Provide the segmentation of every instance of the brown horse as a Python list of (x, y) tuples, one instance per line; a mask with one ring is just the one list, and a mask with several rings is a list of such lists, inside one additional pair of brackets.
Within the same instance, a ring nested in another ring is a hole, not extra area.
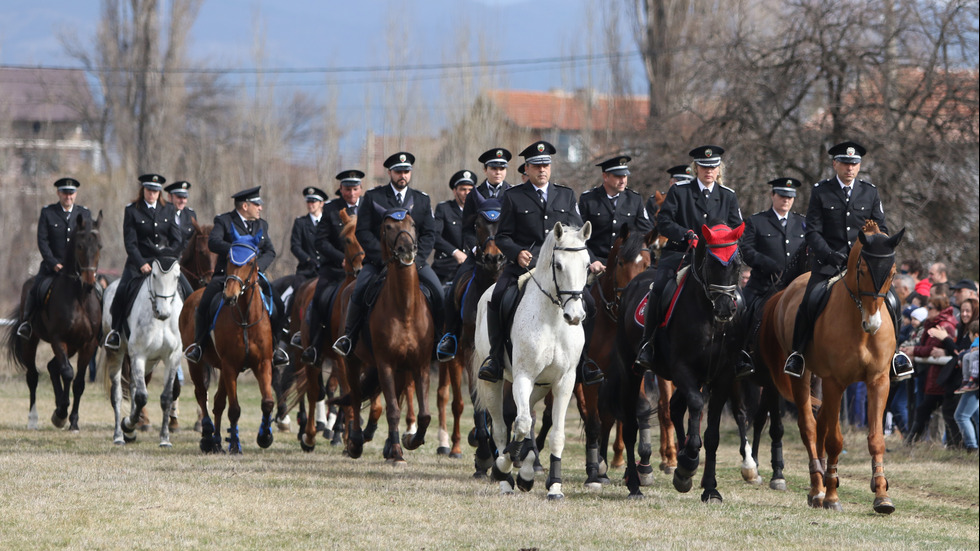
[[(408, 213), (400, 210), (384, 217), (380, 230), (382, 257), (387, 265), (387, 276), (381, 285), (376, 303), (368, 319), (369, 332), (357, 345), (354, 356), (347, 359), (350, 404), (357, 408), (363, 398), (361, 376), (366, 367), (374, 366), (385, 398), (389, 434), (384, 447), (385, 459), (393, 463), (404, 463), (402, 447), (416, 450), (422, 443), (431, 418), (428, 405), (429, 375), (429, 364), (434, 342), (434, 324), (430, 308), (421, 290), (418, 272), (415, 264), (418, 245), (416, 225)], [(399, 439), (398, 426), (401, 414), (398, 398), (405, 389), (408, 377), (414, 382), (419, 406), (417, 431), (413, 434), (407, 431), (403, 440)], [(361, 429), (359, 415), (353, 415), (348, 421), (348, 452), (353, 459), (362, 455), (365, 436)]]
[[(101, 210), (97, 219), (92, 223), (81, 217), (76, 218), (72, 246), (68, 248), (62, 263), (63, 267), (55, 276), (32, 320), (32, 336), (26, 340), (16, 336), (24, 304), (33, 283), (33, 278), (25, 282), (22, 291), (20, 308), (10, 317), (16, 318), (8, 333), (6, 342), (10, 356), (15, 363), (25, 370), (30, 396), (28, 428), (38, 429), (36, 391), (39, 378), (35, 357), (40, 339), (50, 343), (54, 356), (47, 365), (54, 391), (56, 406), (50, 421), (60, 429), (70, 420), (70, 431), (79, 431), (78, 418), (80, 400), (85, 388), (85, 373), (98, 348), (102, 313), (100, 292), (96, 290), (96, 276), (101, 248), (100, 226), (103, 218)], [(77, 354), (77, 368), (76, 373), (68, 359)], [(70, 386), (74, 400), (72, 405), (69, 393)]]
[(208, 247), (208, 240), (213, 224), (199, 225), (197, 221), (191, 218), (194, 230), (180, 258), (181, 271), (191, 285), (192, 289), (196, 290), (205, 287), (212, 278), (217, 258), (217, 254), (210, 251)]
[[(243, 371), (250, 368), (259, 384), (261, 399), (262, 419), (257, 438), (260, 447), (267, 448), (274, 441), (271, 429), (274, 398), (271, 382), (272, 372), (273, 339), (270, 318), (261, 292), (257, 262), (257, 246), (260, 236), (240, 235), (236, 231), (235, 240), (230, 250), (222, 298), (223, 303), (215, 320), (212, 340), (206, 343), (201, 363), (188, 362), (199, 406), (203, 412), (201, 448), (205, 453), (221, 451), (220, 424), (226, 401), (228, 401), (228, 452), (234, 454), (242, 454), (237, 424), (241, 413), (237, 392), (237, 377)], [(198, 290), (189, 298), (181, 314), (181, 333), (184, 346), (189, 346), (194, 338), (194, 322), (193, 307), (199, 303), (202, 291)], [(212, 372), (211, 366), (219, 366), (220, 378), (214, 401), (214, 423), (207, 414), (207, 393)]]
[[(783, 371), (784, 362), (791, 348), (794, 323), (810, 274), (799, 276), (786, 290), (775, 295), (766, 303), (759, 338), (761, 354), (781, 394), (795, 402), (799, 412), (799, 428), (810, 462), (810, 488), (807, 502), (812, 506), (841, 511), (838, 490), (838, 459), (843, 446), (839, 415), (842, 395), (847, 386), (858, 381), (866, 382), (868, 393), (868, 448), (872, 458), (871, 490), (875, 493), (874, 510), (887, 515), (896, 509), (887, 493), (888, 486), (883, 467), (884, 444), (882, 420), (890, 383), (890, 364), (896, 345), (896, 337), (884, 301), (895, 271), (895, 249), (903, 237), (904, 229), (892, 237), (882, 233), (874, 222), (868, 221), (859, 233), (859, 241), (851, 248), (844, 276), (830, 286), (827, 304), (815, 323), (810, 344), (804, 351), (806, 371), (803, 377), (791, 380)], [(816, 420), (811, 410), (810, 373), (822, 378), (823, 400)]]
[[(437, 453), (454, 458), (462, 458), (460, 424), (464, 403), (461, 389), (463, 373), (467, 375), (470, 387), (475, 388), (473, 374), (467, 369), (474, 349), (474, 333), (476, 325), (477, 302), (485, 290), (497, 280), (503, 268), (506, 259), (496, 245), (495, 238), (499, 222), (495, 215), (491, 221), (482, 214), (476, 216), (475, 225), (477, 247), (474, 255), (476, 268), (466, 277), (457, 280), (447, 300), (454, 300), (463, 322), (459, 337), (457, 353), (453, 360), (439, 364), (439, 384), (437, 394), (437, 403), (439, 427)], [(450, 389), (452, 394), (453, 430), (451, 436), (447, 429), (446, 407), (450, 400)], [(486, 461), (490, 460), (490, 445), (483, 447)], [(488, 462), (483, 471), (491, 467)], [(490, 440), (487, 432), (484, 441)]]

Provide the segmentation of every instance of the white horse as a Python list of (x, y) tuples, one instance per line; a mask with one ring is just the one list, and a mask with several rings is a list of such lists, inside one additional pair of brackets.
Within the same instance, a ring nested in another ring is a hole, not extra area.
[[(153, 259), (151, 273), (141, 284), (128, 319), (129, 337), (123, 331), (120, 348), (116, 351), (105, 349), (102, 373), (104, 384), (109, 392), (115, 415), (114, 444), (122, 444), (136, 440), (136, 429), (140, 414), (148, 399), (144, 374), (151, 372), (158, 362), (162, 362), (166, 369), (164, 388), (161, 398), (163, 417), (160, 434), (160, 447), (171, 447), (168, 419), (171, 410), (173, 386), (181, 362), (181, 339), (179, 329), (179, 316), (183, 303), (178, 291), (180, 267), (175, 258)], [(121, 384), (122, 362), (128, 354), (131, 364), (130, 389), (131, 413), (126, 417), (121, 416), (122, 389)], [(118, 279), (106, 289), (104, 299), (106, 304), (111, 304), (118, 287)], [(103, 313), (103, 332), (107, 333), (111, 326), (110, 308), (104, 308)]]
[[(575, 386), (576, 370), (584, 344), (583, 322), (587, 314), (582, 293), (586, 285), (589, 254), (585, 245), (591, 234), (591, 225), (588, 221), (580, 230), (557, 223), (542, 245), (536, 267), (518, 283), (527, 287), (516, 309), (510, 335), (513, 348), (511, 357), (504, 359), (505, 378), (510, 379), (517, 413), (513, 428), (513, 440), (505, 446), (507, 429), (503, 415), (503, 381), (492, 383), (480, 380), (477, 386), (478, 403), (488, 411), (492, 419), (493, 436), (499, 452), (492, 469), (492, 475), (499, 483), (502, 493), (513, 493), (515, 481), (510, 471), (519, 464), (516, 485), (523, 491), (530, 491), (534, 480), (534, 452), (531, 409), (551, 390), (554, 396), (552, 415), (553, 428), (549, 435), (550, 469), (547, 481), (548, 499), (555, 500), (564, 498), (561, 488), (561, 456), (564, 448), (566, 411)], [(487, 329), (487, 306), (495, 285), (483, 294), (478, 306), (474, 362), (479, 363), (489, 354), (490, 346)]]

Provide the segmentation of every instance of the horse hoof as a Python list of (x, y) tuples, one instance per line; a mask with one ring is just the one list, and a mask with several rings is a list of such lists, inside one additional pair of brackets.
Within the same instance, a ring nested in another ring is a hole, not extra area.
[(659, 467), (660, 469), (664, 474), (671, 475), (673, 474), (676, 467), (670, 465), (666, 463), (661, 463)]
[(706, 490), (702, 493), (701, 500), (703, 503), (712, 504), (723, 504), (723, 498), (719, 492), (715, 489), (711, 490)]
[(322, 432), (323, 438), (329, 441), (333, 438), (333, 430), (329, 429), (330, 428), (326, 428), (322, 430)]
[(478, 442), (477, 437), (476, 428), (472, 428), (468, 434), (467, 439), (469, 446), (474, 448), (478, 446)]
[(463, 455), (459, 452), (450, 452), (449, 454), (449, 458), (452, 459), (461, 459)]
[(299, 440), (300, 445), (302, 450), (308, 453), (313, 451), (315, 447), (315, 439), (312, 439), (312, 442), (308, 444), (307, 442), (307, 438), (304, 433)]
[(786, 479), (772, 479), (769, 484), (769, 486), (772, 490), (783, 491), (787, 490)]
[(126, 443), (132, 443), (136, 441), (137, 440), (137, 436), (135, 432), (129, 433), (125, 433), (124, 431), (124, 439)]
[(652, 486), (654, 482), (653, 471), (652, 465), (646, 465), (638, 463), (637, 466), (637, 474), (638, 472), (640, 486)]
[(559, 501), (564, 499), (564, 495), (561, 490), (561, 483), (555, 482), (551, 487), (547, 495), (547, 499), (550, 501)]
[(378, 424), (369, 422), (365, 428), (363, 434), (364, 442), (369, 442), (373, 440), (376, 431), (378, 427)]
[(116, 438), (114, 438), (113, 443), (116, 445), (125, 445), (126, 443), (124, 438), (120, 437)]
[(439, 446), (436, 451), (437, 455), (444, 456), (448, 456), (450, 452), (450, 448), (442, 446)]
[(602, 490), (603, 484), (598, 481), (589, 482), (587, 481), (584, 485), (585, 489), (592, 492), (598, 492)]
[(516, 479), (516, 484), (517, 488), (524, 492), (528, 492), (532, 490), (534, 483), (534, 479), (526, 480), (519, 476)]
[(533, 465), (533, 469), (536, 475), (537, 474), (544, 474), (546, 471), (543, 466), (537, 463)]
[(390, 458), (385, 461), (391, 466), (396, 469), (400, 469), (407, 466), (407, 462), (402, 458)]
[(642, 494), (638, 489), (635, 493), (631, 492), (627, 497), (628, 500), (641, 500), (645, 498), (644, 494)]
[(760, 485), (763, 483), (763, 479), (760, 474), (759, 476), (758, 473), (754, 479), (744, 479), (743, 477), (744, 481), (748, 484), (755, 485)]
[(271, 431), (265, 433), (260, 433), (257, 437), (256, 441), (259, 446), (264, 449), (269, 448), (273, 442), (274, 437)]
[(173, 446), (171, 442), (167, 441), (162, 441), (158, 444), (160, 448), (172, 448)]
[(60, 417), (56, 411), (52, 413), (51, 420), (52, 424), (57, 428), (61, 429), (66, 425), (67, 421), (67, 417)]
[(424, 438), (416, 439), (416, 433), (404, 433), (401, 439), (402, 445), (405, 449), (412, 450), (416, 449), (421, 446), (424, 442)]
[(475, 471), (472, 476), (473, 479), (478, 480), (483, 480), (488, 478), (488, 475), (486, 471)]
[(193, 427), (193, 431), (199, 433), (203, 432), (202, 431), (202, 423), (200, 420), (196, 421)]
[(890, 498), (886, 497), (879, 497), (874, 500), (874, 511), (881, 514), (890, 514), (895, 511), (895, 507)]
[(814, 496), (808, 495), (807, 498), (807, 502), (810, 507), (815, 508), (822, 508), (824, 500), (825, 494), (822, 492)]
[(822, 504), (824, 509), (838, 512), (842, 512), (843, 510), (842, 506), (839, 501), (832, 502), (826, 501)]
[(758, 472), (755, 468), (741, 468), (741, 475), (744, 481), (748, 483), (757, 485), (762, 483), (762, 479)]
[(502, 495), (507, 495), (514, 494), (515, 487), (515, 483), (514, 479), (512, 475), (508, 474), (504, 479), (499, 481), (499, 487)]
[(673, 485), (677, 491), (681, 493), (685, 493), (689, 492), (692, 488), (693, 484), (693, 479), (690, 477), (683, 477), (678, 470), (675, 470), (673, 477)]

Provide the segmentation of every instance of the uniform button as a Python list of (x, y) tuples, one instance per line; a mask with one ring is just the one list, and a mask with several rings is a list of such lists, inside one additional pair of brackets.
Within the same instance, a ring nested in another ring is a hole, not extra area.
[(850, 231), (851, 229), (850, 227), (846, 227), (846, 231)]
[(613, 221), (613, 224), (616, 224), (618, 222), (615, 218)]
[(707, 216), (707, 214), (703, 214), (703, 218), (706, 218)]
[(846, 216), (850, 216), (850, 212), (848, 211), (844, 214), (846, 214)]
[(156, 223), (154, 223), (155, 228), (158, 224)]
[(545, 221), (546, 219), (547, 221), (548, 217), (546, 214), (544, 217)]
[(610, 235), (612, 235), (612, 237), (616, 237), (616, 233), (614, 232)]
[(786, 242), (784, 243), (789, 244), (789, 240), (788, 239), (784, 241)]
[(788, 257), (792, 254), (788, 252), (786, 254), (787, 258)]

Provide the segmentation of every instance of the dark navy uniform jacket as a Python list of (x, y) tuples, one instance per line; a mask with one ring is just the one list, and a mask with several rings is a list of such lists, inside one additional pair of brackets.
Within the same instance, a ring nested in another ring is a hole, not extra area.
[(454, 276), (460, 265), (452, 255), (453, 250), (464, 251), (462, 232), (463, 220), (463, 212), (457, 205), (455, 199), (451, 199), (437, 204), (434, 217), (436, 237), (434, 245), (435, 254), (432, 267), (441, 281), (445, 281)]
[(583, 225), (578, 209), (574, 191), (567, 187), (552, 183), (548, 183), (548, 199), (544, 209), (540, 204), (535, 186), (530, 181), (510, 188), (503, 196), (500, 220), (496, 240), (497, 245), (508, 260), (515, 265), (518, 256), (521, 250), (528, 250), (532, 255), (531, 267), (535, 265), (547, 233), (552, 230), (556, 222), (579, 227)]
[(329, 281), (341, 281), (346, 277), (342, 266), (346, 248), (342, 232), (344, 225), (340, 217), (340, 210), (347, 210), (348, 214), (353, 215), (343, 198), (330, 201), (324, 207), (320, 222), (316, 227), (314, 242), (315, 247), (322, 259), (319, 269), (319, 277), (325, 278)]
[[(241, 235), (249, 233), (241, 217), (236, 210), (216, 216), (214, 220), (214, 226), (209, 236), (208, 245), (209, 249), (218, 255), (216, 262), (214, 276), (224, 276), (227, 268), (228, 254), (235, 239), (232, 228)], [(259, 243), (257, 264), (260, 271), (264, 273), (276, 257), (276, 252), (268, 231), (268, 222), (263, 219), (252, 221), (252, 235), (256, 235), (261, 229), (262, 235)]]
[(803, 216), (792, 212), (788, 212), (786, 227), (784, 228), (774, 210), (770, 209), (751, 216), (745, 222), (745, 230), (739, 242), (742, 254), (746, 264), (752, 268), (751, 277), (745, 288), (758, 295), (768, 291), (773, 282), (773, 278), (779, 276), (796, 250), (805, 243), (806, 222)]
[[(478, 208), (475, 197), (472, 193), (479, 193), (483, 199), (491, 198), (491, 192), (488, 184), (486, 180), (474, 188), (465, 200), (462, 214), (463, 232), (462, 230), (463, 248), (467, 255), (472, 255), (473, 251), (477, 244), (475, 225)], [(506, 180), (499, 185), (496, 198), (501, 201), (503, 192), (512, 187)]]
[(811, 252), (811, 270), (825, 276), (835, 275), (838, 267), (837, 261), (833, 258), (833, 252), (838, 251), (847, 256), (865, 222), (870, 219), (876, 222), (882, 232), (887, 233), (883, 210), (876, 187), (869, 182), (856, 179), (852, 185), (851, 197), (848, 201), (836, 175), (835, 177), (815, 183), (811, 193), (806, 218), (806, 240)]
[(169, 205), (163, 206), (158, 203), (155, 208), (149, 208), (144, 200), (140, 199), (130, 204), (125, 208), (123, 224), (124, 243), (127, 254), (127, 258), (124, 270), (136, 275), (143, 264), (148, 264), (162, 255), (165, 249), (172, 248), (177, 252), (182, 248), (183, 239), (179, 229), (174, 223), (173, 218), (174, 211)]
[(63, 264), (65, 255), (71, 245), (72, 233), (78, 218), (82, 217), (88, 224), (92, 222), (91, 213), (86, 207), (74, 204), (70, 214), (66, 214), (59, 202), (42, 207), (37, 227), (37, 243), (42, 259), (38, 274), (42, 276), (56, 274), (54, 267), (58, 264)]
[(185, 249), (194, 231), (192, 222), (197, 220), (196, 212), (189, 207), (185, 207), (180, 213), (178, 218), (176, 208), (171, 205), (167, 205), (172, 208), (172, 218), (178, 227), (181, 235), (182, 242), (181, 247), (181, 252)]
[(733, 228), (743, 223), (735, 191), (716, 183), (709, 197), (705, 198), (699, 187), (697, 179), (688, 182), (679, 182), (669, 188), (664, 202), (656, 219), (659, 233), (668, 238), (665, 251), (684, 252), (687, 246), (683, 243), (683, 237), (688, 230), (693, 230), (700, 239), (702, 226), (714, 220), (720, 220)]
[[(365, 252), (365, 261), (379, 267), (383, 265), (380, 237), (380, 231), (383, 214), (378, 212), (374, 205), (378, 205), (384, 210), (397, 207), (394, 191), (390, 183), (372, 189), (364, 193), (358, 212), (356, 236)], [(407, 186), (403, 191), (403, 206), (407, 206), (411, 201), (412, 207), (409, 213), (416, 224), (417, 242), (418, 246), (416, 264), (423, 266), (427, 264), (427, 259), (433, 248), (436, 236), (434, 219), (432, 213), (429, 196), (423, 192)]]
[(587, 243), (592, 261), (598, 260), (606, 264), (609, 253), (623, 224), (627, 224), (631, 231), (639, 231), (645, 234), (652, 229), (653, 225), (648, 216), (640, 195), (629, 189), (625, 189), (617, 198), (615, 207), (607, 195), (605, 188), (601, 185), (582, 193), (579, 202), (580, 215), (583, 222), (590, 221), (592, 225), (591, 236)]
[[(323, 261), (323, 258), (315, 246), (315, 240), (316, 228), (309, 214), (295, 218), (291, 233), (290, 250), (294, 257), (299, 261), (295, 273), (307, 279), (311, 279), (316, 276)], [(318, 224), (326, 221), (321, 212), (321, 218)]]

